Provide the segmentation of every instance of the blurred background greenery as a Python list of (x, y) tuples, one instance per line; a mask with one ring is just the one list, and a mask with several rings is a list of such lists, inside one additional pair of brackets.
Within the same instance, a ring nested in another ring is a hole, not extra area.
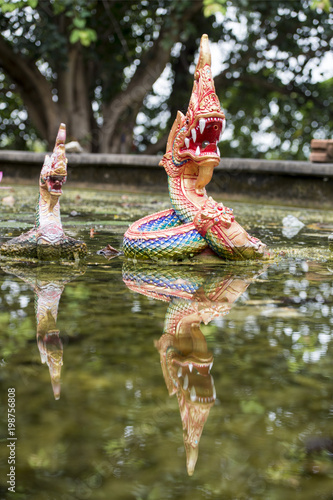
[(106, 0), (0, 0), (0, 111), (0, 148), (42, 151), (51, 147), (60, 121), (67, 123), (68, 139), (78, 140), (86, 151), (104, 153), (137, 153), (154, 154), (164, 152), (167, 136), (178, 109), (186, 111), (192, 87), (194, 64), (201, 35), (207, 33), (211, 42), (216, 89), (226, 113), (227, 125), (222, 151), (223, 156), (302, 160), (308, 158), (311, 138), (327, 139), (332, 137), (333, 113), (332, 7), (329, 0), (272, 1), (268, 0), (140, 0), (128, 1)]

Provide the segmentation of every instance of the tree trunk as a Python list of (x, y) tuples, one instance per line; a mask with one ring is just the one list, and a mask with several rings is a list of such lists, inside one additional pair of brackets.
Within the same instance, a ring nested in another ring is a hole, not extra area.
[(202, 6), (202, 2), (198, 1), (191, 3), (191, 7), (187, 6), (182, 16), (175, 17), (173, 27), (162, 27), (159, 36), (153, 45), (144, 56), (140, 64), (128, 86), (122, 93), (104, 105), (103, 111), (104, 123), (100, 135), (100, 153), (106, 153), (114, 151), (118, 148), (115, 142), (116, 136), (118, 136), (118, 128), (122, 120), (123, 115), (127, 113), (128, 108), (141, 108), (144, 98), (151, 89), (153, 84), (161, 74), (170, 58), (171, 49), (176, 42), (179, 41), (183, 26), (194, 14), (200, 10)]
[(59, 126), (60, 118), (57, 105), (52, 99), (52, 88), (50, 84), (40, 72), (34, 62), (25, 58), (14, 51), (10, 45), (0, 35), (0, 64), (16, 85), (24, 103), (28, 111), (29, 116), (39, 132), (42, 138), (50, 144), (54, 143), (57, 132)]
[(85, 150), (91, 151), (91, 115), (90, 111), (91, 105), (89, 100), (88, 89), (87, 69), (84, 63), (80, 44), (70, 45), (68, 52), (68, 63), (65, 69), (58, 69), (58, 101), (61, 120), (66, 123), (67, 131), (67, 136), (69, 140), (77, 140)]
[[(94, 64), (83, 60), (84, 47), (78, 43), (74, 44), (68, 43), (68, 59), (65, 69), (60, 64), (54, 69), (57, 75), (56, 83), (49, 81), (38, 69), (36, 60), (30, 59), (19, 53), (0, 34), (0, 65), (15, 84), (27, 109), (30, 118), (42, 138), (47, 141), (49, 148), (53, 147), (60, 121), (67, 125), (67, 139), (77, 139), (85, 150), (103, 153), (132, 151), (133, 130), (137, 114), (142, 106), (143, 101), (169, 60), (171, 48), (180, 38), (184, 26), (189, 19), (202, 8), (202, 0), (194, 2), (184, 2), (183, 12), (178, 6), (177, 12), (170, 12), (170, 17), (175, 14), (173, 23), (166, 23), (161, 29), (158, 37), (146, 53), (126, 89), (113, 97), (111, 101), (102, 105), (103, 124), (99, 130), (92, 111), (89, 82), (94, 72), (87, 67)], [(66, 36), (68, 20), (61, 14), (58, 19), (59, 32)], [(57, 96), (53, 93), (57, 90)]]

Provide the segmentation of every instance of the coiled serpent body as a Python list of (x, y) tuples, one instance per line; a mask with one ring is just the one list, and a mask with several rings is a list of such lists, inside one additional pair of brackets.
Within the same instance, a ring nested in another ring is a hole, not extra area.
[(220, 163), (220, 156), (218, 145), (225, 126), (225, 117), (216, 94), (210, 66), (211, 62), (207, 35), (202, 36), (199, 57), (194, 76), (194, 84), (187, 113), (178, 113), (170, 133), (165, 154), (160, 163), (167, 171), (170, 200), (173, 208), (147, 216), (134, 223), (125, 233), (123, 243), (123, 252), (128, 258), (158, 260), (179, 260), (194, 256), (209, 247), (215, 254), (224, 259), (238, 260), (251, 259), (268, 259), (269, 255), (264, 244), (256, 238), (250, 236), (235, 220), (232, 210), (208, 197), (205, 187), (211, 179), (214, 167)]

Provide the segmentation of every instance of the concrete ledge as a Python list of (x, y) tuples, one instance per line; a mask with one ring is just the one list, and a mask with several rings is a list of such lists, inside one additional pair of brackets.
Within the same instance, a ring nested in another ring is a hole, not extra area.
[[(315, 163), (304, 161), (257, 160), (255, 159), (231, 158), (222, 158), (217, 170), (234, 171), (244, 171), (266, 173), (275, 173), (291, 175), (320, 176), (333, 176), (333, 163)], [(161, 168), (157, 165), (163, 156), (112, 154), (67, 154), (69, 166), (74, 168), (92, 166), (98, 168), (104, 166), (131, 166), (147, 168)], [(10, 165), (14, 168), (23, 169), (27, 166), (41, 168), (45, 157), (45, 153), (39, 153), (4, 150), (0, 152), (0, 168), (8, 167), (8, 176), (16, 176)]]
[[(125, 165), (146, 166), (156, 166), (162, 157), (162, 156), (118, 154), (89, 154), (85, 153), (79, 154), (67, 154), (68, 162), (73, 166), (83, 165), (86, 166), (90, 165), (99, 166)], [(4, 164), (15, 164), (23, 166), (27, 164), (32, 165), (32, 164), (42, 166), (45, 157), (44, 153), (39, 153), (19, 151), (4, 150), (0, 152), (0, 167)], [(51, 155), (51, 153), (45, 153)]]
[[(217, 192), (223, 195), (253, 199), (276, 201), (285, 203), (333, 207), (333, 163), (316, 163), (297, 161), (273, 161), (249, 159), (223, 158), (216, 169), (212, 180), (208, 187), (209, 192)], [(134, 155), (97, 154), (67, 154), (68, 160), (68, 184), (100, 185), (111, 188), (134, 188), (147, 191), (167, 191), (167, 177), (163, 167), (158, 166), (161, 156)], [(3, 184), (9, 183), (14, 179), (21, 181), (31, 180), (37, 181), (46, 154), (18, 151), (0, 151), (0, 169), (4, 175)]]
[[(221, 169), (228, 171), (244, 171), (266, 173), (275, 173), (291, 175), (320, 176), (333, 176), (333, 163), (314, 163), (306, 161), (295, 161), (263, 160), (236, 158), (222, 158), (217, 170)], [(143, 155), (115, 154), (84, 154), (67, 154), (69, 166), (74, 168), (92, 166), (98, 168), (102, 166), (132, 166), (148, 168), (161, 168), (157, 165), (163, 156)], [(33, 166), (41, 168), (45, 157), (45, 153), (36, 153), (30, 152), (4, 150), (0, 152), (0, 167), (10, 167), (10, 165), (20, 168), (27, 166)], [(9, 169), (8, 176), (12, 172)]]
[(247, 159), (225, 158), (221, 160), (220, 164), (217, 168), (226, 171), (236, 171), (273, 174), (278, 174), (298, 176), (333, 177), (333, 163), (315, 163), (303, 161), (295, 161), (263, 160)]

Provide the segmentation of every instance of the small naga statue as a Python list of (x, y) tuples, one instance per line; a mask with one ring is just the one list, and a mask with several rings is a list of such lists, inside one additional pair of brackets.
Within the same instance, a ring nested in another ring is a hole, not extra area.
[(62, 123), (59, 128), (53, 153), (51, 156), (46, 155), (44, 163), (40, 174), (39, 185), (39, 199), (36, 212), (36, 219), (34, 227), (27, 232), (4, 243), (0, 248), (0, 254), (1, 258), (18, 260), (24, 258), (45, 261), (77, 261), (86, 255), (87, 248), (85, 243), (68, 236), (63, 231), (60, 215), (60, 205), (59, 200), (62, 193), (62, 187), (67, 178), (67, 159), (65, 155), (66, 126)]
[(216, 94), (211, 69), (211, 59), (208, 36), (204, 34), (201, 39), (199, 58), (194, 75), (194, 84), (188, 109), (186, 115), (179, 111), (170, 133), (165, 153), (160, 163), (167, 171), (170, 200), (173, 208), (144, 217), (130, 226), (124, 235), (123, 250), (126, 257), (137, 259), (164, 260), (180, 260), (192, 257), (208, 248), (221, 258), (229, 260), (266, 259), (270, 257), (265, 245), (259, 239), (252, 237), (236, 222), (232, 210), (208, 197), (205, 188), (212, 178), (214, 168), (220, 163), (220, 156), (218, 145), (225, 127), (225, 117)]

